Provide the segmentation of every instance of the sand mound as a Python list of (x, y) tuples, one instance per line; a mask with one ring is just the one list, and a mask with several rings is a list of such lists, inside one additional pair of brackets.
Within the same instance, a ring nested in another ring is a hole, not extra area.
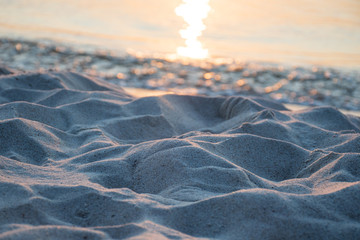
[(230, 239), (356, 239), (360, 234), (360, 119), (350, 115), (345, 115), (331, 107), (321, 107), (299, 112), (291, 112), (282, 105), (259, 98), (230, 97), (226, 98), (168, 95), (157, 97), (134, 98), (118, 87), (73, 73), (18, 73), (0, 66), (0, 195), (0, 239), (114, 239), (131, 238), (176, 239), (207, 238)]

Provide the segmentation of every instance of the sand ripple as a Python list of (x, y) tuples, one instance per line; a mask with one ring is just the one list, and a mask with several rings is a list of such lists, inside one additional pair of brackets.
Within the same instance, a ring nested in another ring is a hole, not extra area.
[(10, 70), (2, 69), (0, 79), (0, 239), (121, 239), (125, 238), (148, 239), (189, 239), (206, 238), (229, 239), (356, 239), (360, 234), (360, 119), (350, 115), (345, 115), (330, 107), (320, 107), (292, 113), (282, 105), (259, 98), (182, 96), (168, 95), (158, 97), (134, 98), (118, 87), (73, 73), (42, 73), (12, 74)]

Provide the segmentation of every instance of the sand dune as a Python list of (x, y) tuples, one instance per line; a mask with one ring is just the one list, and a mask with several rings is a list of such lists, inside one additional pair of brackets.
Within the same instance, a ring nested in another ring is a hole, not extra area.
[(360, 118), (342, 113), (331, 107), (320, 107), (294, 112), (277, 103), (259, 98), (182, 96), (174, 95), (139, 98), (132, 97), (119, 87), (73, 73), (14, 73), (2, 67), (0, 79), (0, 239), (191, 239), (204, 238), (227, 239), (357, 239), (360, 235)]

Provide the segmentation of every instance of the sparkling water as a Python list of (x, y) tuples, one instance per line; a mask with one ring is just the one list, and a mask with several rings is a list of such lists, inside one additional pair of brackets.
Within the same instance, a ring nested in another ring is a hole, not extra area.
[[(319, 0), (315, 1), (301, 0), (294, 1), (276, 0), (271, 1), (261, 0), (248, 1), (242, 0), (210, 0), (209, 5), (211, 9), (203, 22), (206, 28), (198, 39), (201, 43), (203, 48), (213, 57), (227, 57), (251, 60), (270, 61), (284, 63), (317, 64), (329, 66), (358, 68), (360, 64), (360, 0)], [(74, 45), (90, 46), (121, 51), (125, 52), (131, 50), (152, 53), (175, 53), (177, 49), (185, 44), (179, 33), (180, 30), (186, 28), (186, 24), (182, 18), (175, 13), (175, 9), (182, 4), (182, 0), (76, 0), (0, 0), (0, 37), (19, 37), (29, 39), (49, 39), (63, 42)]]

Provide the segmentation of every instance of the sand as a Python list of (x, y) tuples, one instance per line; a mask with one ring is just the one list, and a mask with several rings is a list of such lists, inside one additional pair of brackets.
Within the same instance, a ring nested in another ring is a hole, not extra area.
[(290, 111), (283, 105), (256, 97), (211, 97), (175, 95), (135, 98), (117, 86), (70, 72), (18, 73), (2, 67), (0, 73), (0, 239), (196, 239), (200, 238), (223, 239), (357, 239), (360, 235), (360, 117), (346, 115), (331, 107), (319, 107), (298, 111)]

